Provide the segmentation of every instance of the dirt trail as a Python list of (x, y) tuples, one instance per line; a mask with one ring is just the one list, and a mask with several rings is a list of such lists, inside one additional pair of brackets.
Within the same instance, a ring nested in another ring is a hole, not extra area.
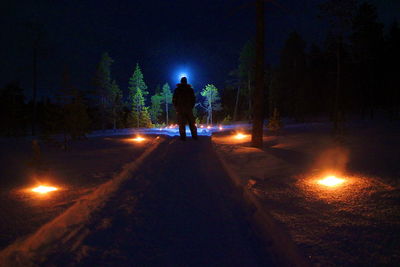
[(191, 140), (184, 142), (175, 139), (170, 142), (164, 142), (144, 163), (134, 175), (133, 179), (128, 180), (101, 211), (97, 213), (88, 227), (90, 233), (74, 250), (63, 255), (57, 254), (48, 258), (48, 263), (54, 263), (58, 265), (69, 264), (100, 266), (108, 265), (173, 266), (260, 266), (274, 265), (269, 254), (267, 256), (262, 243), (251, 229), (244, 211), (232, 192), (227, 175), (220, 164), (213, 149), (209, 137), (201, 137), (198, 142)]

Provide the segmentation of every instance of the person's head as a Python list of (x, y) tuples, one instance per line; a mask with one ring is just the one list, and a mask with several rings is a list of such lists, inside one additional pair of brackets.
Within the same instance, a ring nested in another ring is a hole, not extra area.
[(181, 84), (187, 84), (187, 78), (186, 77), (182, 77), (180, 81)]

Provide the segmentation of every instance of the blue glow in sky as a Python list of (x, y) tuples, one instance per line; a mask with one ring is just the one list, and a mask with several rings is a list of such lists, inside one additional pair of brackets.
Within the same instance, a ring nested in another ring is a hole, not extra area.
[(186, 77), (189, 84), (194, 88), (195, 92), (201, 90), (205, 85), (209, 83), (213, 83), (205, 73), (204, 71), (205, 67), (199, 64), (195, 61), (188, 63), (184, 62), (182, 63), (172, 64), (168, 66), (169, 77), (169, 81), (172, 86), (173, 87), (180, 82), (181, 77)]
[(191, 83), (192, 77), (189, 67), (185, 66), (179, 66), (175, 71), (174, 78), (174, 82), (179, 83), (180, 83), (180, 79), (183, 77), (186, 77), (188, 81), (188, 83)]
[(181, 74), (180, 72), (178, 79), (180, 79), (184, 77), (189, 78), (187, 74), (188, 73), (183, 72)]
[(172, 71), (171, 76), (172, 84), (174, 85), (180, 83), (180, 81), (182, 77), (186, 77), (188, 81), (188, 83), (192, 85), (193, 86), (197, 85), (200, 81), (195, 78), (198, 78), (198, 74), (194, 67), (187, 64), (178, 64), (174, 66), (173, 66), (171, 70)]

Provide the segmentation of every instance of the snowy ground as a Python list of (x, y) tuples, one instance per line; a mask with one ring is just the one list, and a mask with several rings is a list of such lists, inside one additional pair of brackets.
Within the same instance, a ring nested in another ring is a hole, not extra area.
[[(250, 135), (238, 140), (232, 137), (232, 133), (214, 134), (213, 141), (218, 152), (228, 163), (230, 168), (242, 179), (243, 186), (252, 191), (278, 223), (284, 226), (303, 253), (314, 264), (322, 266), (387, 265), (396, 266), (400, 261), (400, 199), (399, 180), (400, 168), (398, 164), (400, 143), (400, 128), (398, 124), (390, 123), (372, 123), (360, 122), (349, 124), (345, 138), (339, 144), (332, 139), (330, 133), (331, 129), (329, 123), (288, 125), (278, 134), (266, 132), (264, 149), (260, 150), (250, 147)], [(318, 180), (328, 175), (334, 174), (345, 179), (343, 185), (331, 188), (318, 184)]]
[[(101, 185), (109, 180), (122, 169), (124, 165), (135, 160), (144, 152), (150, 142), (158, 136), (172, 137), (179, 135), (177, 125), (170, 125), (169, 127), (148, 129), (128, 129), (101, 131), (96, 131), (90, 134), (86, 140), (72, 141), (68, 143), (67, 151), (62, 150), (62, 137), (56, 137), (57, 142), (50, 142), (39, 141), (42, 165), (38, 174), (34, 173), (33, 160), (32, 138), (0, 138), (0, 199), (1, 203), (0, 210), (0, 250), (14, 241), (36, 231), (40, 226), (56, 217), (83, 197), (89, 195)], [(41, 195), (30, 191), (34, 187), (41, 184), (55, 186), (60, 190), (45, 195)], [(210, 136), (213, 129), (199, 124), (199, 136)], [(136, 142), (131, 139), (138, 136), (143, 136), (148, 139), (143, 142)]]
[[(240, 178), (244, 188), (252, 192), (277, 222), (285, 228), (302, 252), (313, 263), (321, 266), (344, 265), (397, 265), (400, 261), (400, 211), (399, 168), (400, 125), (392, 123), (371, 123), (357, 122), (349, 125), (345, 138), (338, 143), (331, 138), (329, 124), (320, 123), (287, 125), (279, 134), (265, 133), (263, 150), (250, 148), (249, 124), (208, 127), (199, 125), (199, 134), (204, 136), (199, 143), (185, 142), (171, 143), (179, 133), (176, 126), (160, 129), (144, 129), (95, 132), (88, 139), (71, 143), (67, 152), (50, 145), (41, 144), (43, 167), (40, 177), (33, 178), (31, 163), (31, 141), (1, 139), (0, 167), (1, 171), (0, 188), (0, 246), (9, 248), (0, 252), (0, 256), (11, 260), (31, 257), (30, 253), (48, 252), (52, 256), (48, 259), (40, 258), (40, 262), (58, 262), (62, 264), (71, 260), (82, 263), (133, 262), (130, 255), (136, 255), (136, 260), (151, 263), (171, 262), (175, 264), (184, 251), (194, 256), (199, 251), (205, 255), (197, 260), (207, 259), (206, 254), (212, 253), (215, 262), (228, 263), (231, 255), (243, 253), (242, 260), (252, 265), (269, 259), (261, 259), (256, 240), (247, 236), (249, 226), (235, 203), (221, 178), (225, 176), (207, 142), (210, 134), (217, 151)], [(318, 184), (318, 180), (329, 173), (346, 179), (342, 186), (330, 188)], [(164, 144), (157, 157), (146, 160), (143, 168), (136, 164), (155, 142)], [(44, 195), (35, 194), (29, 190), (40, 182), (56, 186), (61, 190)], [(220, 256), (212, 247), (212, 242), (221, 242)], [(56, 240), (63, 240), (51, 253), (47, 251), (50, 244), (58, 244)], [(131, 139), (139, 135), (148, 139), (143, 142), (136, 142)], [(239, 132), (244, 134), (239, 140), (231, 136)], [(219, 234), (225, 237), (221, 240), (208, 236)], [(67, 254), (60, 254), (62, 248), (68, 248)], [(129, 180), (133, 171), (138, 179)], [(243, 247), (254, 247), (245, 252)], [(192, 257), (183, 261), (190, 264)], [(117, 237), (114, 242), (104, 242)], [(139, 237), (140, 243), (132, 242)], [(194, 239), (187, 239), (188, 233)], [(232, 243), (229, 238), (237, 240)]]
[[(38, 175), (33, 174), (31, 140), (25, 139), (0, 139), (1, 150), (0, 155), (0, 199), (1, 203), (0, 210), (0, 248), (3, 248), (18, 239), (36, 231), (40, 226), (56, 217), (83, 197), (90, 194), (102, 184), (111, 179), (116, 173), (120, 172), (124, 164), (131, 162), (140, 156), (156, 136), (147, 136), (148, 140), (138, 143), (131, 140), (132, 136), (120, 136), (102, 137), (98, 133), (98, 137), (92, 137), (85, 140), (71, 142), (66, 152), (56, 146), (40, 142), (42, 158), (42, 169)], [(60, 190), (43, 195), (32, 192), (31, 189), (40, 184), (55, 186)]]
[[(0, 252), (0, 263), (13, 266), (46, 265), (123, 265), (208, 265), (231, 266), (237, 264), (244, 266), (270, 266), (273, 260), (270, 254), (265, 250), (263, 241), (256, 236), (247, 220), (246, 211), (240, 207), (240, 200), (234, 198), (229, 179), (219, 163), (208, 136), (200, 137), (198, 142), (190, 139), (183, 143), (175, 137), (153, 137), (151, 153), (144, 143), (132, 144), (131, 138), (121, 137), (102, 137), (98, 132), (96, 136), (76, 145), (87, 147), (72, 148), (69, 157), (54, 152), (53, 164), (48, 158), (46, 165), (51, 169), (65, 165), (64, 171), (76, 167), (76, 174), (86, 168), (86, 164), (93, 163), (94, 167), (88, 173), (96, 168), (105, 172), (107, 161), (121, 154), (130, 154), (130, 162), (120, 171), (104, 178), (105, 182), (92, 188), (78, 199), (68, 198), (63, 209), (50, 215), (42, 210), (52, 210), (60, 195), (69, 195), (71, 190), (67, 189), (67, 180), (53, 179), (52, 184), (62, 185), (63, 190), (54, 192), (46, 198), (37, 200), (42, 204), (41, 209), (30, 213), (33, 218), (41, 215), (49, 221), (32, 234), (13, 243)], [(13, 199), (10, 208), (20, 202), (27, 205), (34, 200), (32, 195), (29, 199)], [(93, 179), (84, 180), (76, 179), (76, 186), (82, 188), (93, 183)], [(82, 154), (90, 157), (90, 161), (80, 162)], [(25, 220), (25, 226), (32, 224), (32, 220)], [(142, 137), (151, 138), (145, 132), (141, 132)], [(57, 177), (62, 177), (63, 170), (59, 170)], [(71, 166), (65, 163), (70, 156)], [(33, 227), (26, 234), (33, 231)]]

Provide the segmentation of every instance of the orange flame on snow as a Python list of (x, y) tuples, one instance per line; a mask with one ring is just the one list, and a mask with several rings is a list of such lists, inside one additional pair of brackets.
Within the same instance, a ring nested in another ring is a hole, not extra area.
[(57, 191), (58, 189), (58, 188), (51, 186), (47, 186), (41, 185), (39, 186), (38, 186), (34, 188), (32, 188), (32, 191), (40, 194), (45, 194), (52, 191)]

